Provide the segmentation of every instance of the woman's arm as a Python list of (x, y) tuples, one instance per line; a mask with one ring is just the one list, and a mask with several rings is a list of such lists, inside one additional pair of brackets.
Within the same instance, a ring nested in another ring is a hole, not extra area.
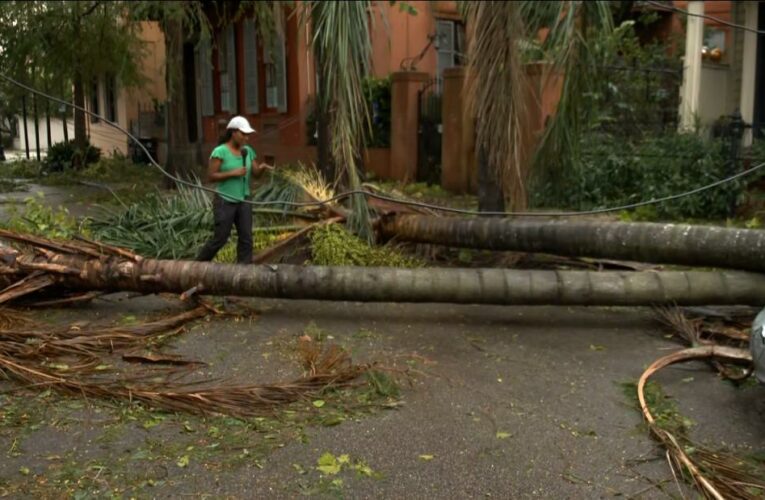
[(220, 171), (222, 163), (222, 160), (218, 158), (211, 158), (209, 163), (208, 172), (208, 182), (218, 182), (235, 177), (241, 177), (246, 175), (246, 168), (243, 167), (225, 172)]
[(275, 168), (265, 163), (258, 164), (254, 159), (252, 165), (252, 177), (260, 177), (265, 171), (274, 169)]

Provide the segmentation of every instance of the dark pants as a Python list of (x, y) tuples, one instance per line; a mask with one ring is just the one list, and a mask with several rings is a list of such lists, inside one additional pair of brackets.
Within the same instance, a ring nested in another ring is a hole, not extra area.
[(213, 202), (214, 224), (214, 235), (203, 247), (197, 257), (197, 261), (211, 261), (222, 247), (227, 243), (232, 227), (236, 226), (238, 239), (237, 250), (237, 263), (252, 264), (253, 251), (252, 230), (252, 209), (249, 204), (224, 201), (221, 197), (216, 196)]

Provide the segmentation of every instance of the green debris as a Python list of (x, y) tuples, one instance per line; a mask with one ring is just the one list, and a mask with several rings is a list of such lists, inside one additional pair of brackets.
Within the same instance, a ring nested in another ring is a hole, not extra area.
[(373, 246), (355, 236), (342, 226), (338, 224), (329, 224), (316, 228), (310, 235), (312, 263), (316, 265), (351, 266), (370, 266), (415, 268), (425, 266), (422, 261), (413, 257), (406, 256), (396, 249), (387, 246), (379, 247)]
[[(177, 192), (171, 195), (157, 191), (147, 194), (140, 202), (118, 210), (103, 208), (102, 212), (94, 217), (90, 224), (95, 238), (110, 244), (130, 249), (146, 257), (166, 259), (192, 259), (202, 246), (213, 235), (213, 219), (212, 200), (204, 191), (190, 187), (179, 186)], [(293, 225), (268, 225), (274, 221), (255, 220), (253, 230), (253, 247), (255, 251), (260, 251), (299, 228)], [(217, 262), (231, 263), (236, 261), (236, 237), (232, 233), (232, 237), (216, 257)]]
[[(694, 422), (680, 414), (677, 404), (674, 399), (666, 395), (660, 385), (654, 381), (650, 381), (646, 384), (644, 392), (647, 404), (659, 427), (678, 436), (685, 436), (694, 424)], [(630, 382), (622, 384), (625, 395), (635, 404), (637, 409), (640, 410), (637, 395), (637, 384)]]
[(353, 459), (347, 454), (343, 454), (336, 456), (329, 452), (325, 452), (318, 460), (316, 469), (324, 475), (328, 475), (333, 476), (338, 474), (343, 470), (355, 471), (359, 476), (368, 477), (374, 477), (379, 478), (380, 474), (376, 473), (371, 467), (362, 460), (357, 459)]
[(64, 208), (53, 209), (43, 203), (44, 195), (41, 191), (34, 196), (26, 198), (22, 210), (13, 205), (9, 211), (9, 217), (1, 223), (0, 227), (13, 231), (37, 235), (55, 239), (70, 239), (78, 235), (89, 236), (89, 231), (85, 222), (81, 226), (74, 217)]
[(326, 452), (318, 459), (316, 469), (323, 474), (328, 475), (335, 475), (339, 473), (342, 467), (342, 465), (332, 453)]
[(377, 396), (389, 398), (398, 398), (400, 395), (400, 390), (399, 386), (393, 378), (383, 372), (371, 370), (366, 373), (366, 376), (368, 384)]

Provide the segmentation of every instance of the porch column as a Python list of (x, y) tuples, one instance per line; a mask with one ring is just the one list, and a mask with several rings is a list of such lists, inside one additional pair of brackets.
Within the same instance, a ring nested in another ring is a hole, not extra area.
[(681, 91), (680, 125), (681, 131), (693, 131), (695, 123), (695, 119), (699, 112), (702, 62), (702, 54), (704, 19), (697, 15), (704, 15), (704, 1), (688, 1), (688, 12), (692, 15), (687, 16), (686, 35), (686, 45), (684, 61), (683, 83)]
[(392, 74), (391, 83), (391, 130), (390, 143), (391, 151), (390, 172), (392, 179), (407, 182), (415, 180), (417, 172), (418, 106), (418, 92), (428, 79), (429, 74), (421, 72), (397, 72)]
[(464, 66), (445, 69), (443, 77), (442, 112), (443, 129), (441, 163), (442, 167), (441, 178), (441, 184), (444, 189), (457, 193), (465, 193), (470, 191), (470, 181), (471, 169), (475, 168), (471, 136), (473, 132), (471, 121), (464, 116), (463, 109), (465, 74)]
[[(751, 124), (754, 117), (757, 49), (757, 33), (742, 30), (743, 42), (742, 72), (740, 110), (742, 118), (746, 123)], [(758, 2), (744, 2), (744, 25), (749, 28), (757, 30), (758, 26)], [(745, 147), (751, 145), (752, 141), (752, 129), (745, 129), (742, 145)]]

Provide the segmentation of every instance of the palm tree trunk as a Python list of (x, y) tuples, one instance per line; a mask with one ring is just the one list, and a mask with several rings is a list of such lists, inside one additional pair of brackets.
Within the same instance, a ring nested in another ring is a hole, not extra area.
[[(538, 271), (492, 269), (418, 269), (294, 266), (289, 265), (267, 266), (232, 265), (203, 262), (136, 259), (117, 255), (107, 258), (93, 251), (90, 255), (47, 252), (17, 255), (12, 259), (3, 256), (3, 262), (14, 261), (2, 268), (6, 282), (18, 282), (0, 293), (0, 302), (17, 298), (25, 293), (24, 286), (31, 292), (50, 287), (89, 291), (135, 291), (145, 293), (180, 293), (192, 290), (196, 293), (210, 295), (231, 295), (294, 299), (342, 300), (368, 302), (427, 302), (510, 305), (608, 305), (639, 306), (665, 304), (690, 305), (765, 305), (765, 275), (739, 272), (628, 272)], [(17, 281), (27, 276), (25, 283)]]
[(478, 194), (479, 211), (484, 212), (501, 212), (505, 210), (504, 196), (501, 184), (492, 171), (488, 155), (485, 148), (481, 147), (478, 154), (477, 170)]
[(650, 223), (623, 223), (565, 219), (493, 219), (437, 217), (416, 215), (401, 215), (383, 222), (381, 229), (383, 236), (404, 241), (470, 248), (505, 251), (534, 252), (561, 255), (709, 267), (730, 268), (749, 271), (764, 272), (765, 231), (721, 227)]
[(315, 62), (317, 69), (317, 87), (316, 106), (317, 128), (317, 159), (319, 169), (327, 182), (334, 182), (336, 175), (330, 156), (330, 140), (329, 117), (323, 105), (324, 99), (323, 93), (327, 86), (326, 74), (324, 70), (326, 63), (323, 57), (320, 44), (314, 47), (315, 55)]
[[(168, 121), (167, 132), (167, 169), (176, 176), (187, 177), (189, 172), (193, 171), (194, 162), (193, 151), (188, 139), (188, 123), (189, 117), (187, 111), (182, 67), (184, 63), (184, 34), (181, 21), (171, 19), (163, 22), (163, 31), (165, 35), (167, 51), (166, 64), (166, 84), (168, 91), (168, 104), (166, 117)], [(174, 187), (175, 183), (168, 178), (164, 180), (167, 188)]]

